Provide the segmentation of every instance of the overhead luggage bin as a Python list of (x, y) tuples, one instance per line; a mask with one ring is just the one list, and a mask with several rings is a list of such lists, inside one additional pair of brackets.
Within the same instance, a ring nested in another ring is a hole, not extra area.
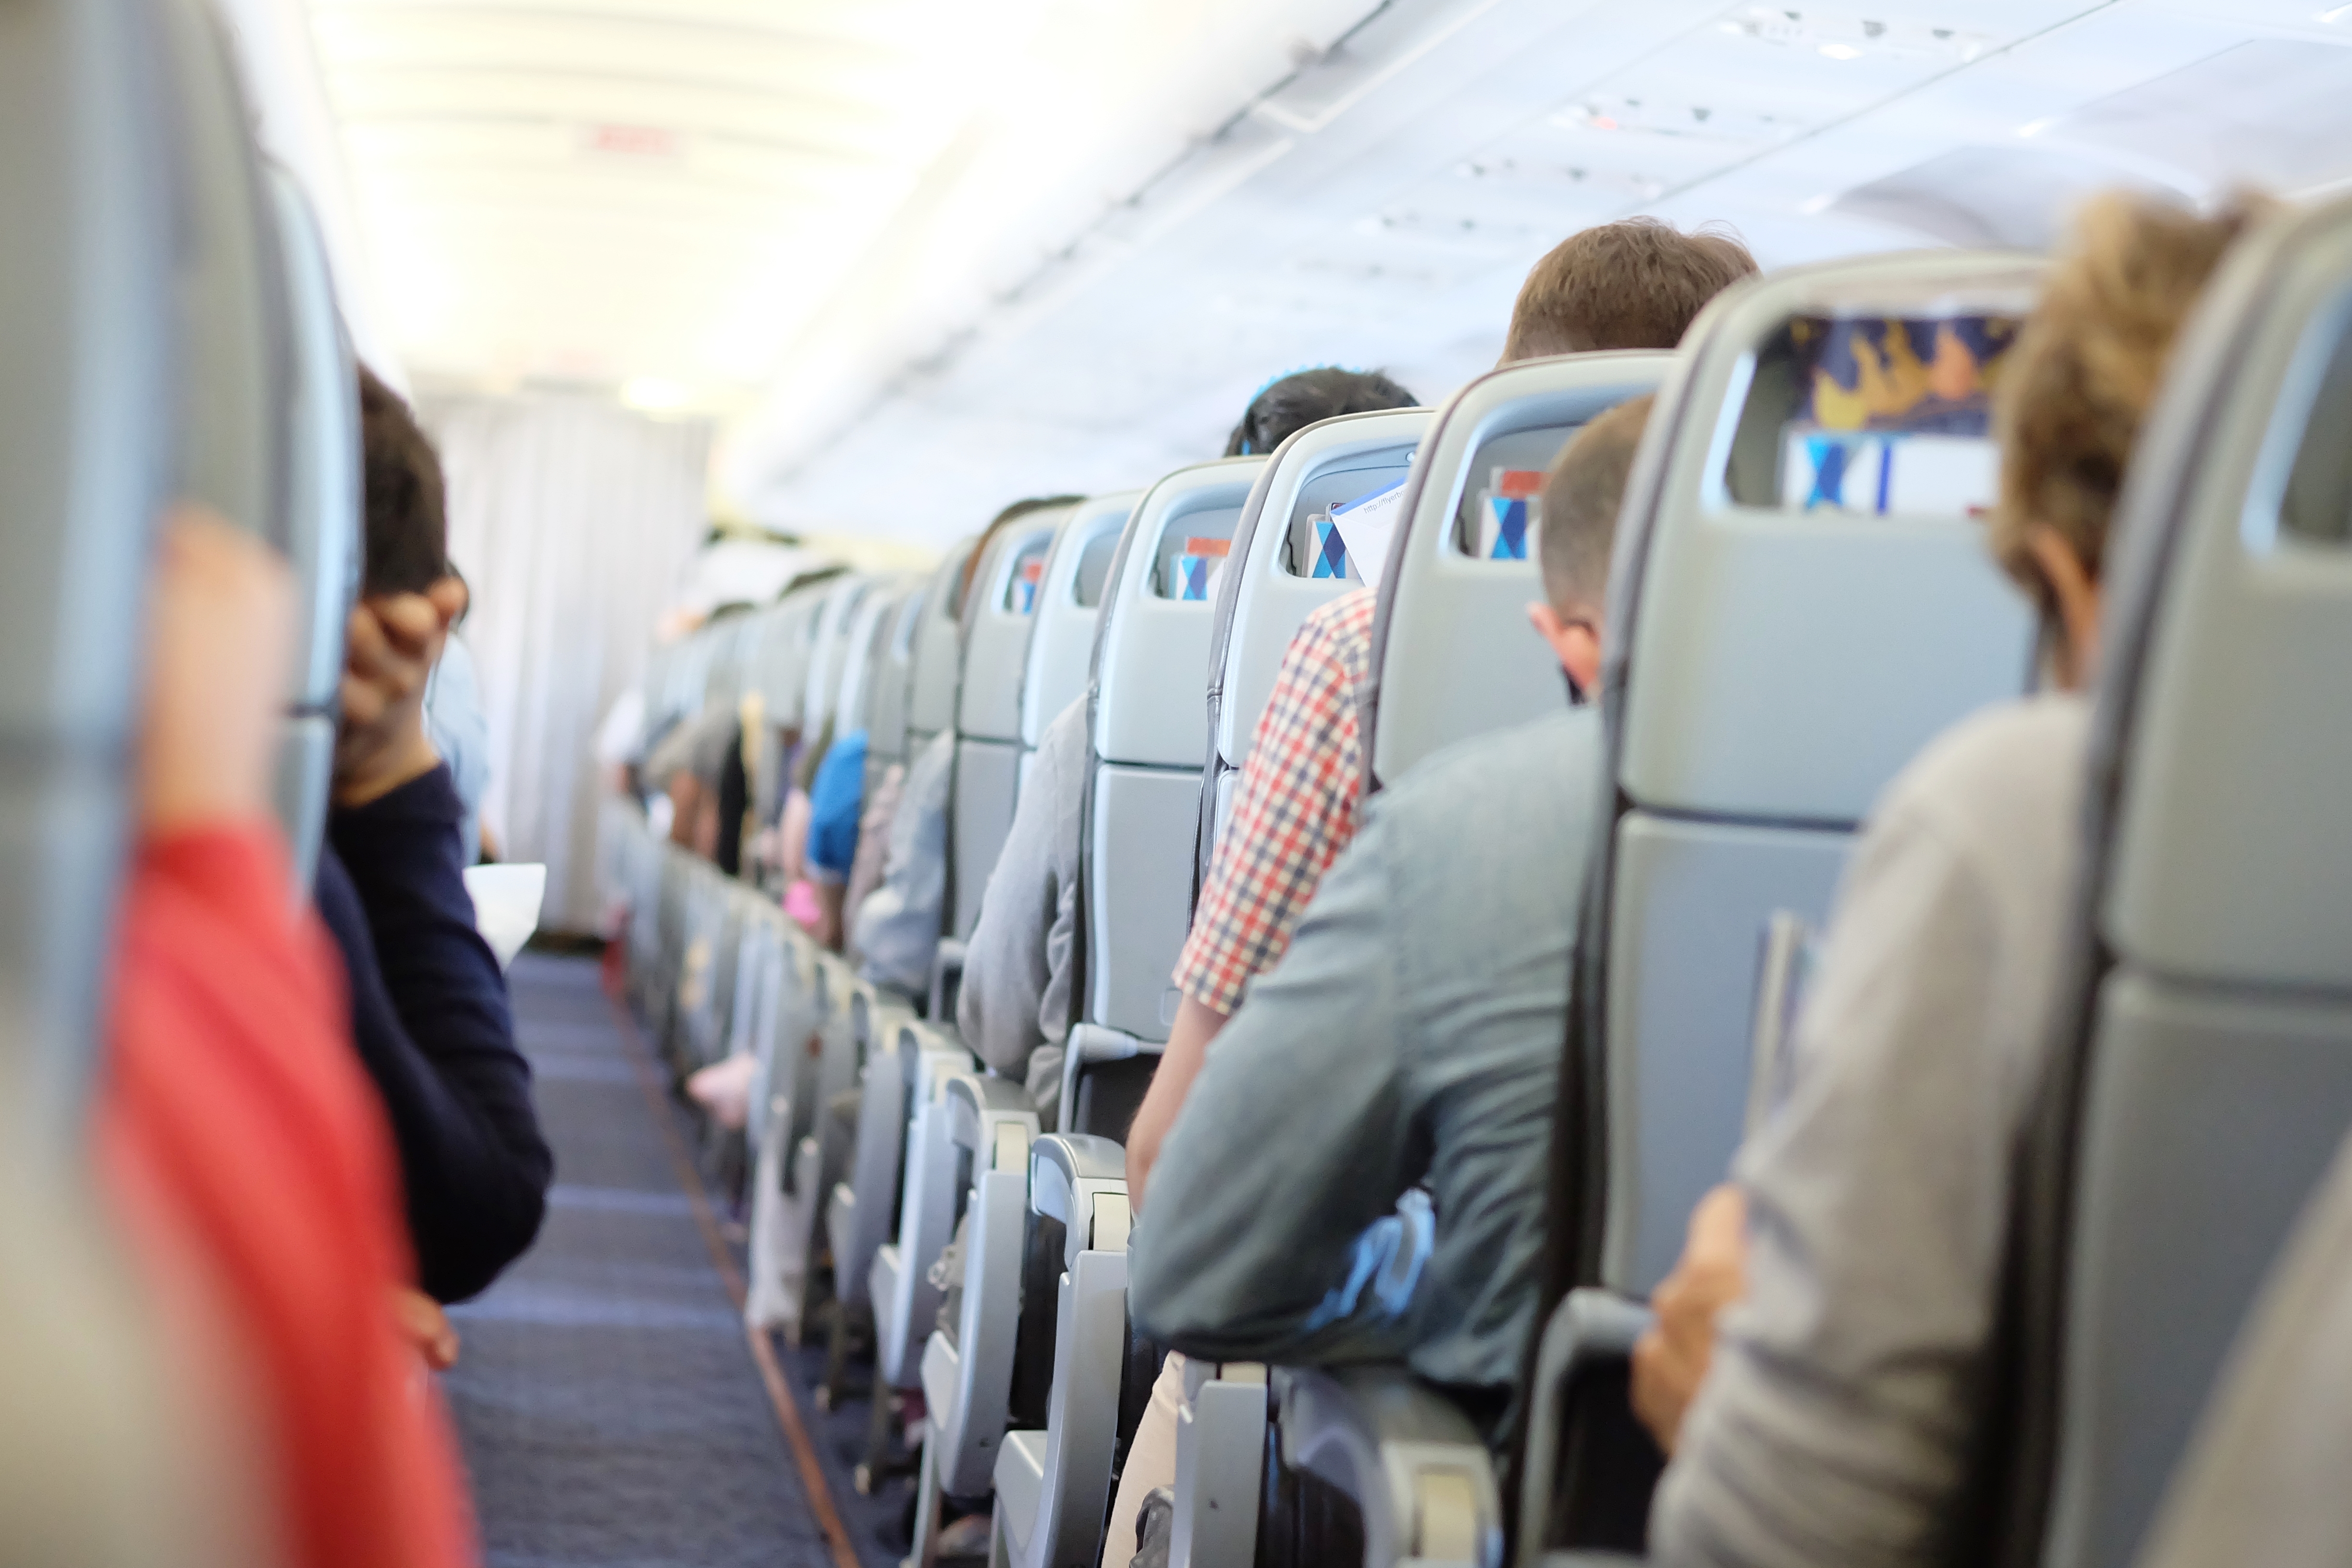
[[(1975, 511), (1991, 500), (1999, 466), (1989, 430), (1987, 372), (2033, 305), (2044, 263), (2015, 253), (1905, 253), (1788, 270), (1728, 289), (1696, 321), (1658, 399), (1630, 473), (1612, 565), (1601, 693), (1609, 786), (1579, 939), (1566, 1068), (1578, 1076), (1549, 1205), (1552, 1254), (1572, 1277), (1548, 1279), (1549, 1323), (1531, 1388), (1522, 1551), (1637, 1542), (1648, 1508), (1643, 1489), (1601, 1473), (1635, 1439), (1622, 1392), (1585, 1396), (1622, 1373), (1645, 1299), (1678, 1257), (1691, 1210), (1727, 1168), (1749, 1114), (1759, 946), (1787, 917), (1821, 926), (1860, 821), (1885, 785), (1929, 739), (1979, 706), (2023, 693), (2032, 682), (2034, 631), (2025, 602), (1991, 563)], [(1927, 377), (1860, 416), (1843, 384), (1891, 341), (1890, 353), (1954, 350), (1948, 398)], [(1619, 1413), (1607, 1436), (1568, 1441), (1561, 1426), (1603, 1406)], [(1591, 1464), (1551, 1486), (1569, 1449)], [(1554, 1524), (1594, 1536), (1547, 1540)]]
[(1381, 580), (1372, 636), (1372, 676), (1362, 719), (1367, 794), (1447, 744), (1558, 711), (1566, 700), (1559, 664), (1527, 623), (1526, 606), (1543, 597), (1537, 564), (1536, 507), (1512, 492), (1537, 482), (1577, 428), (1607, 409), (1655, 389), (1675, 360), (1668, 352), (1625, 351), (1563, 356), (1504, 366), (1468, 384), (1440, 407), (1414, 463)]
[(1334, 533), (1330, 510), (1409, 478), (1416, 447), (1431, 425), (1432, 410), (1412, 407), (1343, 416), (1303, 427), (1281, 444), (1261, 469), (1237, 524), (1218, 593), (1208, 663), (1209, 761), (1203, 787), (1195, 887), (1205, 880), (1215, 844), (1228, 817), (1235, 776), (1244, 766), (1289, 645), (1310, 612), (1366, 581)]
[(2084, 901), (2064, 932), (2069, 952), (2056, 1002), (2060, 1044), (2021, 1187), (2026, 1206), (2019, 1353), (2000, 1373), (2020, 1398), (2021, 1427), (1993, 1451), (2020, 1457), (2004, 1561), (2082, 1565), (2133, 1563), (2238, 1326), (2352, 1120), (2352, 830), (2341, 797), (2352, 750), (2352, 692), (2339, 678), (2352, 641), (2352, 201), (2287, 216), (2238, 243), (2174, 348), (2164, 387), (2144, 426), (2110, 537), (2104, 634), (2089, 750)]

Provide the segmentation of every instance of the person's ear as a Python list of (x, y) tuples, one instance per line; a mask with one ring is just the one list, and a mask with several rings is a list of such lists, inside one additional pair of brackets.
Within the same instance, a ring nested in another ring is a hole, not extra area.
[(1601, 629), (1596, 621), (1583, 616), (1564, 617), (1548, 603), (1537, 602), (1527, 606), (1530, 624), (1549, 647), (1577, 690), (1589, 695), (1597, 689), (1601, 666)]
[(2056, 612), (2063, 641), (2055, 675), (2060, 685), (2070, 691), (2086, 689), (2095, 672), (2102, 605), (2101, 588), (2073, 548), (2056, 530), (2045, 524), (2034, 524), (2028, 531), (2022, 542), (2049, 590), (2049, 598)]

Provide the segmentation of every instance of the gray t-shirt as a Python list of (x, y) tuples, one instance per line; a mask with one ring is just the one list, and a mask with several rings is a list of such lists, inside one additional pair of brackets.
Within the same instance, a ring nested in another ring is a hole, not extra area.
[(953, 771), (954, 734), (943, 730), (928, 742), (910, 763), (889, 833), (881, 883), (854, 913), (850, 949), (858, 957), (861, 977), (911, 996), (926, 995), (940, 935), (946, 869), (947, 808)]
[(1327, 872), (1279, 964), (1259, 976), (1215, 1042), (1153, 1169), (1148, 1205), (1131, 1242), (1129, 1304), (1139, 1331), (1191, 1355), (1300, 1363), (1400, 1359), (1439, 1384), (1500, 1390), (1517, 1381), (1535, 1308), (1548, 1160), (1579, 904), (1599, 787), (1598, 715), (1582, 708), (1460, 744), (1427, 760), (1367, 804), (1363, 829)]
[(1058, 1106), (1064, 1041), (1067, 1034), (1085, 788), (1089, 756), (1087, 704), (1083, 698), (1067, 706), (1045, 730), (1028, 778), (1021, 788), (1012, 826), (985, 888), (977, 923), (968, 942), (958, 1009), (961, 1038), (990, 1068), (1025, 1084), (1046, 1125)]
[(1741, 1151), (1734, 1169), (1750, 1204), (1747, 1293), (1721, 1317), (1714, 1360), (1654, 1504), (1649, 1543), (1656, 1563), (1771, 1568), (1888, 1568), (1938, 1561), (1955, 1524), (1995, 1316), (2015, 1156), (2044, 1065), (2048, 1020), (2076, 858), (2088, 708), (2080, 697), (2047, 696), (1999, 706), (1964, 721), (1934, 742), (1889, 785), (1854, 849), (1796, 1038), (1796, 1081), (1783, 1108)]
[(2140, 1568), (2211, 1568), (2239, 1563), (2272, 1568), (2331, 1568), (2352, 1562), (2352, 1143), (2347, 1143), (2315, 1197), (2217, 1384), (2218, 1391), (2154, 1529)]

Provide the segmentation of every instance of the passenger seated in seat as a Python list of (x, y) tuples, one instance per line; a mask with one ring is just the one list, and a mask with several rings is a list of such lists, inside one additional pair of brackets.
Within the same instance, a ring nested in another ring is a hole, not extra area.
[[(1154, 1196), (1131, 1242), (1129, 1306), (1138, 1331), (1194, 1357), (1298, 1363), (1406, 1359), (1421, 1375), (1457, 1391), (1499, 1442), (1537, 1298), (1543, 1201), (1570, 968), (1602, 761), (1598, 710), (1581, 703), (1553, 717), (1464, 742), (1426, 761), (1370, 804), (1364, 827), (1323, 879), (1279, 964), (1259, 976), (1202, 1067), (1155, 1169)], [(1578, 693), (1597, 684), (1607, 567), (1627, 472), (1652, 401), (1645, 395), (1597, 417), (1567, 446), (1546, 479), (1540, 550), (1546, 600), (1529, 613)]]
[(207, 1468), (243, 1473), (260, 1484), (256, 1560), (302, 1568), (451, 1568), (478, 1560), (453, 1435), (421, 1353), (444, 1365), (455, 1346), (438, 1310), (416, 1296), (407, 1241), (396, 1219), (393, 1141), (348, 1042), (345, 1005), (325, 933), (288, 895), (289, 858), (268, 810), (279, 700), (292, 653), (294, 606), (283, 563), (217, 518), (184, 511), (163, 528), (149, 608), (144, 703), (136, 773), (137, 829), (116, 942), (108, 1052), (96, 1117), (98, 1169), (159, 1308), (216, 1352), (212, 1362), (176, 1369), (210, 1395)]
[[(1328, 867), (1355, 834), (1362, 770), (1358, 716), (1370, 670), (1375, 593), (1368, 586), (1343, 595), (1311, 612), (1288, 647), (1235, 790), (1229, 824), (1215, 853), (1173, 980), (1181, 995), (1170, 1040), (1127, 1142), (1130, 1199), (1141, 1205), (1158, 1150), (1214, 1036), (1239, 1004), (1252, 978), (1279, 961), (1301, 912)], [(1601, 349), (1673, 348), (1700, 308), (1726, 287), (1757, 271), (1753, 259), (1737, 240), (1716, 233), (1684, 235), (1658, 220), (1639, 218), (1587, 229), (1564, 241), (1533, 268), (1516, 302), (1502, 362)]]
[(1289, 437), (1307, 426), (1344, 415), (1415, 406), (1417, 399), (1386, 374), (1327, 366), (1286, 374), (1266, 384), (1253, 398), (1229, 438), (1223, 456), (1269, 455)]
[[(1025, 1082), (1047, 1125), (1057, 1109), (1064, 1045), (1075, 1010), (1070, 986), (1085, 784), (1089, 763), (1087, 702), (1080, 698), (1055, 718), (1042, 737), (1031, 776), (1020, 794), (1012, 827), (989, 881), (968, 951), (958, 1011), (959, 1027), (965, 1043), (999, 1073)], [(1413, 395), (1385, 375), (1326, 367), (1283, 376), (1255, 396), (1229, 441), (1226, 456), (1270, 452), (1300, 428), (1339, 415), (1413, 406)]]
[(400, 400), (368, 376), (363, 399), (367, 547), (362, 601), (351, 613), (330, 813), (314, 889), (320, 912), (341, 952), (348, 977), (352, 1035), (387, 1109), (400, 1159), (409, 1226), (425, 1290), (440, 1301), (478, 1294), (535, 1239), (554, 1162), (535, 1118), (529, 1065), (515, 1046), (504, 975), (478, 929), (463, 878), (462, 801), (425, 730), (424, 691), (450, 621), (462, 607), (464, 586), (448, 572), (439, 463)]
[[(1181, 997), (1171, 1035), (1126, 1143), (1130, 1201), (1140, 1207), (1159, 1149), (1212, 1042), (1255, 975), (1276, 964), (1327, 868), (1355, 835), (1362, 771), (1358, 718), (1370, 670), (1375, 591), (1364, 587), (1343, 595), (1311, 612), (1289, 647), (1237, 784), (1230, 821), (1212, 864), (1174, 978)], [(1722, 289), (1758, 270), (1736, 238), (1706, 232), (1686, 236), (1653, 219), (1632, 219), (1580, 232), (1559, 244), (1532, 268), (1517, 299), (1500, 363), (1570, 352), (1674, 347), (1701, 308)], [(1171, 1355), (1154, 1389), (1151, 1411), (1125, 1472), (1105, 1563), (1125, 1564), (1118, 1548), (1147, 1489), (1172, 1477), (1174, 1421), (1183, 1378), (1182, 1357)]]
[[(941, 929), (947, 870), (947, 817), (952, 784), (955, 738), (951, 724), (934, 736), (908, 765), (888, 831), (880, 884), (852, 914), (852, 939), (863, 978), (911, 997), (926, 997)], [(1066, 495), (1024, 500), (1005, 508), (987, 526), (963, 568), (956, 588), (959, 622), (970, 612), (972, 584), (989, 544), (1001, 531), (1024, 516), (1049, 508), (1069, 505), (1083, 498)]]
[(2043, 1070), (2048, 1009), (2072, 895), (2106, 534), (2126, 462), (2179, 326), (2230, 244), (2262, 209), (2242, 201), (2209, 218), (2157, 196), (2114, 195), (2085, 207), (1994, 393), (2001, 478), (1988, 543), (2041, 610), (2051, 690), (1973, 715), (1934, 742), (1886, 788), (1854, 848), (1796, 1037), (1796, 1079), (1783, 1109), (1738, 1155), (1733, 1185), (1708, 1195), (1684, 1260), (1655, 1293), (1658, 1325), (1634, 1357), (1634, 1409), (1674, 1458), (1654, 1500), (1649, 1543), (1661, 1563), (1870, 1567), (1940, 1561), (1957, 1535), (1996, 1318), (2014, 1160)]

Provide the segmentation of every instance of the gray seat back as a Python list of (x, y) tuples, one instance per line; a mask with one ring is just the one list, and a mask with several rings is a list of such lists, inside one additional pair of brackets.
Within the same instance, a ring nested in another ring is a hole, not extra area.
[(323, 833), (348, 615), (358, 593), (363, 560), (362, 463), (353, 357), (338, 308), (325, 251), (310, 204), (289, 174), (275, 166), (268, 170), (293, 330), (289, 431), (289, 549), (303, 605), (278, 781), (278, 810), (295, 856), (298, 885), (307, 888)]
[(869, 757), (886, 764), (908, 759), (908, 704), (911, 694), (916, 633), (929, 595), (929, 578), (911, 580), (887, 620), (885, 642), (877, 656), (868, 711)]
[(967, 937), (977, 922), (985, 885), (1010, 831), (1018, 787), (1020, 757), (1020, 702), (1037, 590), (1055, 534), (1070, 512), (1057, 507), (1024, 515), (992, 539), (977, 571), (963, 626), (964, 647), (957, 705), (955, 773), (951, 800), (950, 936)]
[(2224, 264), (2173, 354), (2166, 384), (2139, 439), (2108, 552), (2109, 608), (2091, 746), (2084, 887), (2044, 1123), (2027, 1180), (2031, 1286), (2020, 1375), (2033, 1378), (2021, 1452), (2048, 1459), (2025, 1513), (2045, 1563), (2130, 1563), (2241, 1319), (2352, 1120), (2352, 824), (2340, 797), (2352, 756), (2352, 692), (2338, 677), (2352, 651), (2352, 201), (2336, 201), (2251, 236)]
[(910, 584), (900, 579), (883, 579), (870, 588), (849, 629), (836, 705), (836, 732), (867, 731), (870, 752), (872, 725), (881, 691), (888, 677), (886, 667), (890, 639)]
[(1526, 622), (1526, 605), (1542, 598), (1528, 519), (1534, 506), (1522, 501), (1515, 535), (1488, 526), (1496, 502), (1509, 503), (1502, 475), (1541, 473), (1578, 426), (1613, 405), (1654, 389), (1674, 356), (1652, 350), (1563, 356), (1507, 366), (1473, 381), (1444, 403), (1423, 442), (1381, 581), (1372, 634), (1372, 670), (1361, 714), (1367, 794), (1435, 751), (1466, 738), (1555, 712), (1566, 702), (1559, 667)]
[(0, 729), (14, 763), (0, 792), (0, 1087), (6, 1145), (27, 1155), (54, 1156), (76, 1148), (81, 1103), (96, 1060), (96, 1031), (125, 834), (139, 644), (152, 525), (173, 489), (174, 131), (166, 111), (125, 62), (143, 57), (153, 17), (144, 5), (48, 1), (17, 7), (0, 28), (0, 203), (12, 215), (0, 236)]
[[(1981, 386), (1958, 406), (1920, 400), (1874, 412), (1879, 435), (1822, 429), (1852, 370), (1853, 340), (1942, 342), (1942, 331), (2007, 332), (2031, 305), (2041, 263), (2013, 255), (1943, 252), (1889, 256), (1790, 270), (1726, 292), (1694, 324), (1658, 401), (1629, 479), (1612, 579), (1602, 694), (1612, 790), (1580, 947), (1579, 998), (1571, 1012), (1592, 1123), (1580, 1130), (1605, 1202), (1602, 1223), (1575, 1236), (1580, 1280), (1645, 1296), (1675, 1259), (1692, 1206), (1725, 1173), (1742, 1132), (1750, 1079), (1750, 1024), (1759, 945), (1776, 911), (1822, 923), (1854, 828), (1884, 785), (1930, 737), (1972, 710), (2027, 688), (2033, 638), (2026, 605), (1991, 563), (1969, 507), (1990, 500), (1995, 470)], [(1942, 462), (1936, 483), (1905, 481), (1842, 507), (1813, 483), (1818, 455), (1832, 447)], [(1553, 1215), (1590, 1213), (1591, 1192)]]
[(1090, 753), (1083, 863), (1085, 1019), (1149, 1040), (1165, 1040), (1176, 1007), (1170, 976), (1189, 924), (1201, 781), (1207, 752), (1206, 683), (1214, 607), (1203, 590), (1202, 552), (1186, 550), (1189, 539), (1230, 540), (1265, 457), (1221, 459), (1178, 469), (1148, 489), (1120, 537), (1097, 637), (1090, 691)]
[(914, 633), (912, 680), (908, 709), (908, 754), (910, 758), (939, 732), (954, 727), (962, 650), (957, 591), (964, 565), (979, 543), (977, 534), (960, 542), (944, 555), (930, 578), (924, 608)]
[(858, 612), (877, 579), (855, 574), (835, 578), (825, 585), (824, 598), (815, 624), (803, 705), (802, 728), (804, 739), (813, 742), (837, 716), (837, 704)]
[(1101, 608), (1119, 537), (1142, 491), (1132, 490), (1090, 498), (1073, 510), (1067, 524), (1059, 531), (1040, 579), (1020, 699), (1020, 742), (1025, 752), (1034, 752), (1047, 725), (1073, 701), (1085, 696)]
[(1257, 724), (1269, 700), (1285, 653), (1309, 612), (1365, 581), (1329, 523), (1329, 510), (1404, 479), (1433, 416), (1429, 409), (1411, 408), (1343, 416), (1304, 427), (1281, 443), (1262, 468), (1239, 521), (1218, 593), (1209, 662), (1209, 758), (1203, 787), (1196, 884), (1206, 876), (1214, 845), (1228, 814), (1234, 777), (1245, 763)]

